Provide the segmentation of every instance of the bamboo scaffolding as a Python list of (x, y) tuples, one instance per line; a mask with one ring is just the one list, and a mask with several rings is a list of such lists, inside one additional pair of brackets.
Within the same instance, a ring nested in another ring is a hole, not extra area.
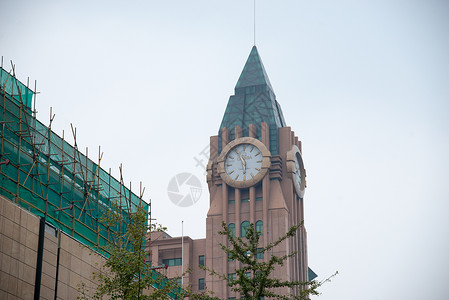
[[(116, 202), (121, 214), (129, 219), (129, 214), (134, 212), (136, 207), (143, 206), (150, 208), (149, 214), (148, 230), (151, 225), (151, 203), (147, 204), (143, 199), (145, 189), (140, 181), (139, 196), (132, 193), (132, 182), (128, 189), (124, 183), (123, 164), (119, 166), (119, 180), (112, 178), (110, 168), (108, 175), (101, 167), (103, 155), (99, 146), (97, 164), (88, 158), (88, 147), (85, 155), (78, 150), (77, 129), (71, 124), (74, 146), (70, 146), (66, 141), (64, 130), (61, 138), (51, 130), (55, 115), (50, 107), (49, 125), (45, 126), (37, 120), (36, 101), (37, 92), (34, 92), (34, 101), (30, 100), (32, 91), (29, 87), (29, 78), (26, 87), (15, 78), (15, 67), (11, 61), (12, 70), (8, 72), (4, 71), (2, 57), (0, 85), (3, 101), (0, 100), (1, 110), (0, 131), (0, 194), (5, 195), (27, 208), (43, 216), (48, 221), (72, 236), (83, 240), (96, 250), (106, 253), (105, 244), (126, 231), (126, 223), (118, 228), (111, 228), (101, 222), (100, 217), (112, 209), (111, 203)], [(37, 86), (35, 80), (35, 91)]]

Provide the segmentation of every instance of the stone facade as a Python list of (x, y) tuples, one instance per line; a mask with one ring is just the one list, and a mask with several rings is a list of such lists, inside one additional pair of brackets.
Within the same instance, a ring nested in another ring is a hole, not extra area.
[[(0, 196), (0, 299), (34, 299), (37, 268), (40, 218), (20, 207), (6, 198)], [(40, 292), (40, 299), (70, 299), (76, 299), (78, 295), (78, 288), (83, 281), (90, 295), (96, 285), (91, 278), (93, 271), (99, 271), (99, 267), (105, 262), (104, 257), (94, 253), (81, 243), (47, 224), (45, 228), (44, 235)]]

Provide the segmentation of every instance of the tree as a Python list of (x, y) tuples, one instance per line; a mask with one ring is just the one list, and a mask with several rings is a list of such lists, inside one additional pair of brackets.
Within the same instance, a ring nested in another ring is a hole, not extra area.
[[(149, 230), (164, 230), (165, 228), (154, 225), (149, 229), (147, 225), (147, 213), (142, 207), (138, 207), (136, 212), (129, 214), (126, 231), (114, 239), (109, 247), (110, 255), (103, 266), (101, 266), (101, 271), (93, 273), (93, 279), (97, 281), (98, 285), (93, 295), (93, 299), (102, 299), (104, 295), (109, 299), (120, 299), (124, 300), (133, 299), (166, 299), (169, 295), (173, 298), (183, 298), (184, 291), (177, 285), (176, 279), (169, 279), (155, 271), (155, 269), (145, 262), (145, 258), (150, 254), (145, 251), (145, 245)], [(109, 212), (103, 221), (108, 227), (116, 229), (116, 232), (120, 232), (121, 225), (125, 222), (124, 217), (115, 204), (113, 209)], [(80, 286), (80, 295), (77, 299), (90, 299), (86, 296), (85, 285)]]
[[(78, 299), (101, 299), (105, 296), (109, 299), (120, 299), (124, 300), (137, 299), (143, 300), (152, 299), (181, 299), (187, 297), (197, 300), (220, 300), (207, 292), (196, 294), (177, 285), (177, 278), (169, 279), (155, 271), (153, 267), (145, 262), (145, 258), (151, 255), (145, 249), (146, 238), (149, 231), (164, 230), (165, 228), (153, 225), (150, 229), (147, 225), (147, 212), (140, 206), (135, 213), (129, 214), (126, 231), (115, 238), (110, 246), (110, 256), (102, 267), (101, 271), (93, 273), (93, 279), (97, 281), (98, 285), (90, 298), (86, 295), (85, 284), (81, 285)], [(276, 241), (264, 247), (259, 248), (259, 234), (252, 223), (247, 229), (245, 238), (235, 237), (229, 228), (223, 223), (223, 229), (218, 233), (229, 238), (230, 247), (220, 243), (221, 248), (227, 254), (229, 259), (239, 261), (241, 266), (236, 272), (235, 278), (226, 274), (219, 274), (212, 270), (204, 269), (228, 282), (229, 287), (240, 294), (242, 298), (258, 300), (262, 297), (267, 297), (275, 299), (308, 299), (308, 295), (318, 295), (317, 288), (330, 279), (329, 278), (321, 282), (313, 281), (304, 282), (292, 281), (284, 281), (270, 276), (276, 266), (282, 266), (288, 258), (297, 253), (292, 253), (280, 257), (271, 255), (270, 259), (266, 262), (257, 259), (257, 255), (263, 253), (265, 254), (285, 240), (294, 236), (301, 224), (292, 226), (287, 233)], [(125, 216), (117, 212), (121, 210), (112, 208), (103, 223), (118, 233), (124, 221)], [(301, 294), (297, 296), (289, 296), (274, 294), (273, 289), (282, 287), (301, 287)]]
[[(287, 239), (295, 236), (297, 231), (302, 225), (302, 223), (291, 227), (284, 236), (264, 247), (260, 247), (259, 243), (260, 235), (255, 229), (254, 224), (250, 224), (246, 231), (245, 238), (236, 237), (223, 221), (222, 225), (223, 229), (218, 233), (228, 238), (230, 246), (220, 243), (221, 248), (228, 256), (228, 260), (236, 260), (241, 263), (241, 267), (235, 270), (235, 275), (220, 274), (203, 266), (211, 275), (227, 280), (229, 288), (234, 291), (241, 294), (241, 298), (257, 300), (267, 297), (271, 299), (309, 299), (309, 295), (319, 295), (317, 289), (325, 282), (330, 280), (335, 274), (321, 282), (314, 280), (305, 282), (284, 280), (270, 276), (274, 270), (276, 266), (282, 266), (288, 258), (296, 255), (296, 252), (280, 256), (271, 255), (267, 262), (257, 259), (260, 254), (268, 254), (269, 251)], [(273, 289), (285, 287), (293, 288), (298, 287), (300, 291), (300, 295), (282, 295), (276, 294)]]

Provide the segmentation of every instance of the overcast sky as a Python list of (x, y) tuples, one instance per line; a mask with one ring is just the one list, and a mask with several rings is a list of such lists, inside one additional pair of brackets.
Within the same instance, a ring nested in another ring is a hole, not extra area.
[[(323, 279), (337, 270), (341, 273), (322, 288), (321, 300), (427, 299), (446, 300), (449, 293), (449, 63), (449, 2), (444, 0), (310, 1), (278, 1), (258, 0), (256, 10), (256, 44), (287, 122), (303, 142), (303, 156), (308, 177), (305, 198), (305, 222), (308, 233), (309, 266)], [(77, 127), (77, 141), (81, 149), (89, 148), (89, 157), (96, 162), (99, 144), (104, 153), (102, 166), (117, 176), (119, 163), (124, 163), (124, 179), (136, 188), (141, 180), (146, 188), (145, 200), (152, 200), (152, 217), (167, 227), (172, 236), (181, 235), (181, 220), (184, 220), (184, 233), (194, 238), (205, 238), (205, 222), (209, 201), (203, 168), (195, 160), (208, 160), (200, 153), (209, 145), (209, 137), (217, 134), (225, 108), (253, 44), (253, 0), (205, 1), (0, 1), (0, 53), (8, 70), (13, 59), (19, 79), (37, 81), (37, 102), (38, 118), (47, 125), (51, 106), (56, 116), (52, 129), (61, 136), (64, 129), (70, 142), (70, 123)], [(167, 197), (167, 185), (172, 177), (181, 172), (193, 173), (202, 181), (202, 196), (196, 204), (187, 208), (175, 206)]]

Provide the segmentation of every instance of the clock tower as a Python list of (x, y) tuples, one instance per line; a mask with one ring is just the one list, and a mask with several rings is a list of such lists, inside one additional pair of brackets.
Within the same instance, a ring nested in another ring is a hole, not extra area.
[[(218, 234), (224, 221), (237, 237), (245, 237), (247, 227), (252, 223), (260, 234), (260, 247), (266, 246), (285, 234), (291, 226), (298, 224), (304, 220), (303, 198), (306, 184), (304, 167), (302, 159), (301, 143), (290, 127), (287, 126), (256, 47), (254, 45), (235, 88), (235, 94), (230, 97), (217, 135), (210, 138), (210, 157), (207, 167), (207, 181), (210, 194), (210, 206), (206, 221), (206, 239), (192, 239), (188, 236), (178, 237), (171, 237), (167, 233), (155, 232), (151, 234), (151, 254), (150, 261), (153, 266), (167, 265), (165, 275), (170, 278), (179, 278), (179, 284), (191, 288), (193, 292), (212, 291), (214, 295), (222, 299), (241, 298), (229, 289), (226, 281), (219, 277), (210, 275), (200, 267), (205, 265), (209, 270), (213, 270), (220, 274), (235, 274), (235, 270), (241, 267), (237, 261), (229, 261), (227, 255), (218, 244), (228, 244), (227, 237)], [(308, 267), (307, 258), (307, 240), (305, 228), (301, 226), (295, 237), (287, 239), (257, 259), (268, 261), (271, 255), (280, 256), (297, 253), (286, 261), (282, 267), (277, 267), (271, 275), (277, 279), (293, 281), (309, 281), (314, 274)], [(298, 289), (279, 288), (275, 293), (286, 295), (299, 295)], [(183, 275), (183, 271), (188, 269), (191, 271)]]
[[(217, 135), (210, 138), (210, 158), (207, 169), (207, 181), (210, 194), (210, 207), (207, 215), (205, 247), (205, 263), (208, 268), (222, 274), (233, 274), (235, 269), (240, 267), (236, 261), (228, 261), (227, 255), (220, 247), (219, 243), (228, 244), (227, 238), (218, 234), (224, 221), (236, 236), (244, 237), (247, 226), (252, 222), (261, 234), (260, 241), (262, 247), (284, 235), (290, 227), (304, 221), (303, 201), (305, 185), (305, 171), (302, 159), (301, 143), (291, 128), (286, 125), (281, 108), (277, 100), (256, 47), (254, 45), (235, 88), (235, 94), (230, 97)], [(287, 260), (284, 266), (275, 269), (273, 276), (282, 280), (301, 281), (308, 281), (307, 242), (305, 227), (301, 226), (295, 237), (286, 240), (260, 259), (268, 261), (270, 255), (282, 256), (294, 252), (298, 253)], [(223, 299), (239, 297), (227, 287), (226, 281), (206, 274), (205, 283), (207, 288)], [(285, 288), (277, 293), (297, 295), (299, 291)]]

